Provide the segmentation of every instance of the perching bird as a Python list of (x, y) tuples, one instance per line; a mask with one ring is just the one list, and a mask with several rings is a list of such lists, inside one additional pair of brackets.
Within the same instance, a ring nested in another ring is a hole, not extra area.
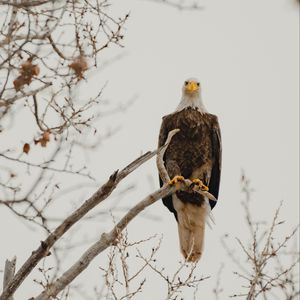
[[(175, 112), (171, 114), (164, 116), (162, 121), (159, 138), (159, 148), (164, 144), (170, 131), (177, 128), (181, 130), (172, 139), (164, 155), (164, 161), (169, 177), (173, 179), (168, 183), (172, 185), (184, 179), (190, 179), (194, 184), (199, 185), (202, 189), (207, 190), (217, 199), (219, 192), (221, 165), (221, 141), (220, 130), (217, 117), (215, 115), (208, 113), (202, 101), (200, 84), (198, 80), (192, 78), (185, 81), (182, 90), (182, 98)], [(178, 224), (178, 229), (181, 252), (187, 261), (195, 262), (199, 260), (203, 251), (203, 247), (206, 218), (216, 203), (195, 192), (181, 191), (177, 190), (173, 195), (163, 198), (164, 205), (174, 214)], [(161, 187), (163, 183), (160, 178)]]

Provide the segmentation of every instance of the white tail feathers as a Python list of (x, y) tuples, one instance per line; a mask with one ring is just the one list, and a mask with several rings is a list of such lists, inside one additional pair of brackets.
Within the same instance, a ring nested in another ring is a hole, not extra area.
[(198, 261), (201, 257), (203, 252), (204, 239), (205, 231), (205, 224), (207, 220), (207, 217), (210, 213), (209, 206), (206, 201), (200, 206), (195, 205), (190, 203), (184, 203), (178, 199), (176, 195), (173, 195), (173, 204), (175, 209), (177, 213), (179, 238), (181, 251), (186, 260), (190, 262), (194, 262)]
[(211, 230), (213, 226), (211, 225), (215, 225), (215, 220), (213, 215), (211, 209), (209, 202), (209, 199), (205, 197), (205, 201), (207, 208), (206, 223), (209, 227)]

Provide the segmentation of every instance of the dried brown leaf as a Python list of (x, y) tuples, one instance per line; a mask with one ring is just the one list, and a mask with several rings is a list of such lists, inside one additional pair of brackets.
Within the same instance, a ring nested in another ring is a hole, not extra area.
[(20, 75), (13, 81), (14, 86), (17, 92), (18, 91), (23, 87), (23, 86), (27, 84), (28, 85), (31, 83), (33, 76), (37, 76), (40, 72), (40, 69), (38, 65), (34, 64), (32, 64), (32, 60), (30, 59), (27, 60), (27, 61), (22, 64), (20, 69), (19, 71)]
[(50, 133), (49, 131), (45, 131), (45, 133), (44, 131), (40, 139), (34, 140), (35, 145), (36, 144), (41, 143), (39, 144), (43, 147), (46, 147), (48, 142), (50, 141)]
[(27, 143), (26, 142), (23, 146), (23, 152), (27, 154), (29, 153), (30, 149), (30, 145)]
[(75, 73), (75, 74), (79, 81), (80, 80), (84, 78), (83, 74), (87, 69), (88, 71), (88, 65), (86, 60), (84, 56), (80, 56), (72, 62), (69, 66)]

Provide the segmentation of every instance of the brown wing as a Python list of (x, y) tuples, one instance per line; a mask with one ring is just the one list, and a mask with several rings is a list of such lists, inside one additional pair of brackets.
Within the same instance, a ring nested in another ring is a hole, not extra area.
[[(211, 178), (210, 176), (209, 187), (209, 192), (214, 195), (216, 199), (218, 199), (220, 182), (221, 170), (222, 155), (221, 134), (217, 116), (215, 117), (212, 123), (211, 139), (212, 149), (212, 155), (214, 162), (212, 167)], [(216, 204), (216, 201), (210, 201), (210, 205), (212, 209)]]
[[(163, 145), (165, 144), (169, 131), (168, 126), (167, 117), (164, 117), (162, 120), (161, 128), (160, 129), (158, 147), (164, 146)], [(162, 199), (164, 205), (168, 208), (170, 212), (174, 213), (176, 219), (177, 221), (177, 213), (173, 205), (172, 196), (167, 196)], [(163, 182), (161, 178), (159, 176), (160, 186), (161, 187), (163, 186)], [(164, 160), (165, 166), (167, 163), (164, 155)], [(168, 172), (169, 174), (169, 169)]]
[(158, 146), (159, 147), (163, 146), (167, 138), (168, 132), (168, 131), (166, 123), (166, 117), (163, 117), (162, 119), (162, 123), (160, 129), (159, 137)]

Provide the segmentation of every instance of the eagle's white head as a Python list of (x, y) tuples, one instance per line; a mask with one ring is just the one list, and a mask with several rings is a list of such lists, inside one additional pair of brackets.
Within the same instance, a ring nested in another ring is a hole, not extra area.
[(188, 78), (184, 83), (182, 89), (182, 97), (180, 102), (176, 110), (176, 111), (180, 111), (188, 107), (197, 108), (200, 112), (204, 113), (208, 112), (207, 111), (202, 101), (201, 92), (201, 86), (199, 81), (195, 78)]

